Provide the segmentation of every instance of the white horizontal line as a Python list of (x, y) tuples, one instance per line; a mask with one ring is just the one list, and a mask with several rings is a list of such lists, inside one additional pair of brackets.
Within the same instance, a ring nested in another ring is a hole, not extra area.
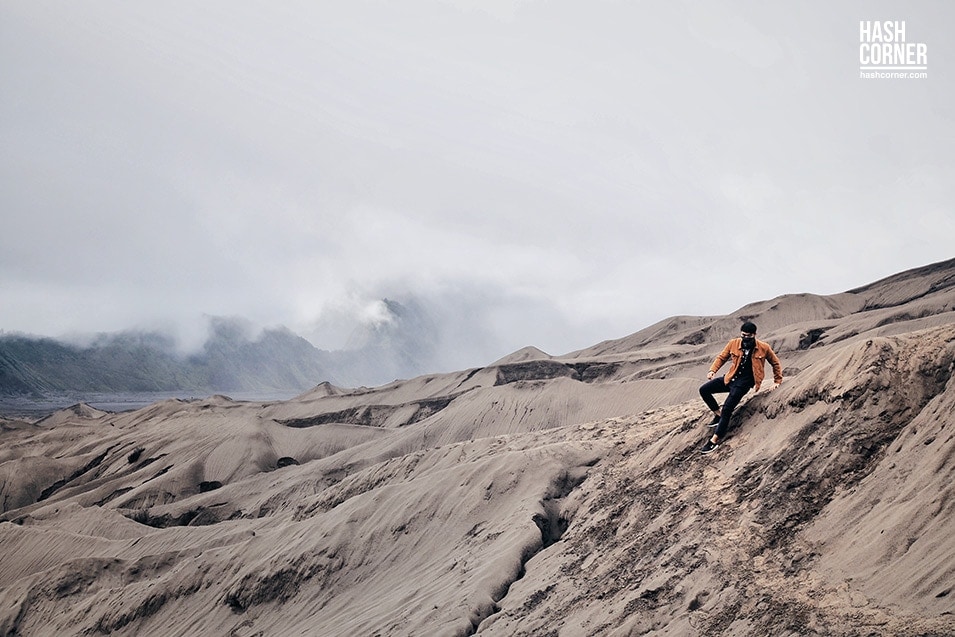
[(926, 70), (929, 68), (926, 66), (860, 66), (860, 70)]

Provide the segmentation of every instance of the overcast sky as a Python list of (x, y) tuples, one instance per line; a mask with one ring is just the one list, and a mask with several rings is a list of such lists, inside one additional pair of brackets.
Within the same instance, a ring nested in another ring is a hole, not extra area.
[[(326, 348), (341, 347), (353, 322), (381, 320), (376, 299), (416, 300), (436, 316), (451, 366), (478, 366), (530, 343), (555, 355), (628, 334), (670, 315), (724, 315), (747, 303), (787, 293), (838, 293), (905, 269), (955, 257), (955, 56), (951, 34), (955, 9), (951, 2), (645, 2), (473, 0), (193, 2), (0, 0), (0, 329), (48, 335), (164, 326), (193, 341), (207, 315), (242, 316), (261, 326), (286, 325)], [(928, 79), (871, 79), (859, 77), (859, 20), (905, 20), (907, 41), (928, 44)]]

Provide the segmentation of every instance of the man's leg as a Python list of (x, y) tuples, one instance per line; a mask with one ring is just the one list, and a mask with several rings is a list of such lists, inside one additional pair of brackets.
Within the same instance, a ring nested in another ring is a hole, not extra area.
[(728, 387), (729, 394), (722, 407), (720, 420), (718, 425), (714, 434), (718, 439), (722, 440), (728, 430), (731, 416), (742, 398), (752, 388), (747, 386), (732, 385)]
[(713, 395), (717, 393), (725, 393), (731, 390), (725, 383), (723, 377), (717, 377), (701, 385), (699, 392), (701, 397), (709, 408), (715, 413), (720, 412), (720, 407)]

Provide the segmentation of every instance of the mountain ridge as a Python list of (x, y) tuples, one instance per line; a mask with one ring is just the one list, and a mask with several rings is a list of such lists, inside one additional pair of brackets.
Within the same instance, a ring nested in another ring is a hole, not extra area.
[(218, 391), (303, 389), (328, 376), (321, 352), (284, 328), (265, 330), (255, 339), (247, 337), (229, 320), (215, 319), (212, 326), (212, 334), (199, 352), (186, 355), (176, 353), (174, 341), (160, 333), (132, 331), (100, 335), (86, 346), (74, 345), (49, 338), (37, 338), (21, 335), (4, 335), (0, 340), (0, 394), (42, 395), (59, 392), (166, 392), (173, 391), (214, 392)]
[(377, 384), (420, 374), (433, 356), (433, 347), (425, 338), (429, 323), (424, 310), (412, 303), (407, 306), (387, 299), (382, 303), (386, 316), (381, 325), (357, 327), (347, 349), (331, 351), (318, 349), (301, 336), (282, 326), (265, 329), (256, 334), (248, 323), (238, 318), (209, 317), (209, 336), (197, 352), (180, 353), (173, 338), (163, 333), (135, 330), (96, 335), (83, 344), (20, 334), (0, 334), (0, 396), (43, 396), (61, 394), (77, 394), (139, 392), (225, 393), (240, 392), (301, 392), (324, 381), (349, 385)]

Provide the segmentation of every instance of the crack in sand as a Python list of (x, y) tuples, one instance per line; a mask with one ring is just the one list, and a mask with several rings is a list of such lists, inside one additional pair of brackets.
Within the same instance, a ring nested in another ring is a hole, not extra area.
[(564, 472), (550, 486), (550, 493), (540, 501), (542, 510), (531, 517), (541, 533), (541, 541), (538, 546), (525, 549), (520, 558), (520, 567), (515, 577), (511, 580), (503, 583), (496, 594), (492, 596), (493, 606), (490, 613), (471, 622), (471, 630), (465, 635), (473, 635), (478, 631), (481, 624), (501, 611), (501, 603), (507, 596), (514, 584), (526, 576), (528, 562), (559, 542), (570, 525), (571, 519), (564, 513), (564, 500), (587, 479), (587, 470), (599, 461), (596, 460), (572, 471)]

